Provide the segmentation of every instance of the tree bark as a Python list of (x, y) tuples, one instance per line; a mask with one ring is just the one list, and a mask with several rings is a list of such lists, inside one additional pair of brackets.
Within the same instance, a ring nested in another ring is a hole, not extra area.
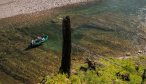
[(146, 82), (146, 69), (144, 69), (144, 71), (142, 75), (142, 80), (141, 84), (145, 84)]
[(71, 29), (70, 18), (71, 17), (67, 16), (63, 18), (62, 26), (63, 30), (63, 41), (62, 56), (61, 65), (60, 69), (60, 73), (63, 73), (68, 75), (68, 77), (70, 77), (70, 73), (71, 63)]

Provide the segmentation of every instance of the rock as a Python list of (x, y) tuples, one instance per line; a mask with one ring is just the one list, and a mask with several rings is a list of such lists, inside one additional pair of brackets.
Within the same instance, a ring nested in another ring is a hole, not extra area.
[(76, 70), (72, 69), (74, 70), (71, 70), (71, 74), (77, 75), (78, 74)]
[(139, 49), (138, 54), (141, 54), (142, 52), (142, 50), (140, 50)]
[(135, 65), (135, 69), (138, 73), (139, 69), (139, 64), (136, 63)]
[(132, 53), (128, 52), (127, 51), (126, 56), (131, 56), (131, 54)]

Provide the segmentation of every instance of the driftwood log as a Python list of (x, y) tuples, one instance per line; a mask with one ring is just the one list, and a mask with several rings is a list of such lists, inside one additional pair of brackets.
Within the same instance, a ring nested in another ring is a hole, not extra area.
[(91, 70), (96, 70), (96, 66), (94, 62), (93, 62), (89, 59), (87, 57), (86, 62), (88, 65), (88, 69)]
[(80, 69), (81, 71), (85, 71), (86, 72), (88, 70), (92, 70), (96, 71), (96, 67), (95, 63), (91, 61), (91, 60), (87, 58), (85, 63), (89, 64), (88, 65), (88, 67), (85, 67), (81, 66)]

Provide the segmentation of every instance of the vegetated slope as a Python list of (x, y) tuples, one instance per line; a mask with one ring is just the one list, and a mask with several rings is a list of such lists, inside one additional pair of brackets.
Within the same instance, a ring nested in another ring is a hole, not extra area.
[[(69, 84), (114, 84), (112, 83), (119, 84), (141, 84), (142, 80), (142, 77), (141, 77), (144, 71), (145, 70), (142, 70), (146, 68), (145, 64), (146, 60), (146, 57), (144, 56), (138, 55), (136, 56), (131, 58), (125, 59), (119, 59), (111, 57), (107, 57), (106, 59), (102, 58), (92, 60), (92, 63), (94, 60), (96, 67), (96, 71), (88, 69), (89, 70), (85, 71), (79, 67), (83, 67), (86, 69), (89, 66), (83, 62), (85, 62), (85, 61), (78, 63), (75, 64), (77, 65), (73, 67), (72, 74), (70, 78), (67, 78), (65, 74), (60, 74), (53, 76), (46, 76), (44, 80), (45, 84), (54, 84), (58, 83)], [(135, 64), (138, 64), (139, 67), (138, 72), (135, 68)], [(124, 79), (120, 74), (122, 75), (129, 74), (125, 76), (128, 77)], [(105, 60), (107, 59), (111, 60), (109, 61)]]
[[(71, 11), (56, 12), (58, 13), (51, 16), (49, 16), (49, 12), (43, 11), (39, 13), (27, 15), (21, 15), (3, 19), (0, 20), (0, 45), (1, 43), (0, 50), (0, 68), (1, 72), (3, 72), (7, 75), (15, 79), (25, 83), (36, 83), (42, 80), (44, 76), (48, 75), (52, 75), (58, 71), (60, 63), (62, 37), (61, 28), (61, 21), (63, 16), (68, 15), (71, 17), (72, 27), (72, 42), (81, 46), (85, 47), (91, 51), (93, 51), (97, 54), (104, 55), (122, 55), (126, 52), (133, 52), (137, 50), (137, 48), (142, 48), (145, 43), (145, 32), (140, 28), (136, 28), (139, 24), (135, 16), (124, 16), (119, 13), (110, 12), (98, 13), (91, 12), (87, 8), (87, 11), (84, 7), (76, 11), (74, 9), (70, 12)], [(31, 40), (36, 38), (37, 36), (43, 33), (49, 35), (49, 40), (41, 46), (29, 50), (25, 50), (28, 46), (30, 44)], [(73, 58), (82, 58), (88, 57), (88, 55), (74, 47), (73, 48)], [(6, 80), (10, 78), (6, 78), (0, 81), (6, 81)], [(0, 77), (4, 77), (1, 74)], [(87, 13), (92, 13), (90, 14)]]

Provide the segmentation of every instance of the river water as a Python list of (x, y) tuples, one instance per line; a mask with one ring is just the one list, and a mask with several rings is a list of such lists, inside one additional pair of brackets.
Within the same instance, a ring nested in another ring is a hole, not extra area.
[[(88, 41), (92, 42), (93, 43), (106, 45), (109, 47), (114, 47), (112, 46), (118, 47), (122, 47), (118, 45), (121, 45), (127, 47), (135, 48), (144, 47), (146, 40), (146, 0), (102, 0), (99, 2), (100, 1), (84, 6), (85, 5), (79, 6), (81, 7), (67, 9), (64, 13), (58, 15), (60, 16), (57, 17), (61, 17), (67, 15), (71, 16), (72, 21), (72, 25), (74, 30), (73, 34), (76, 39), (75, 42), (77, 42), (77, 40), (82, 40), (82, 44), (84, 44)], [(113, 45), (108, 45), (108, 44), (112, 44)], [(125, 45), (122, 44), (125, 43)]]
[[(138, 49), (142, 49), (145, 47), (146, 41), (146, 0), (98, 0), (93, 3), (87, 4), (84, 3), (79, 6), (75, 7), (70, 7), (66, 9), (60, 9), (59, 13), (53, 17), (53, 20), (57, 22), (61, 25), (61, 21), (63, 16), (69, 15), (71, 17), (72, 29), (73, 38), (72, 42), (86, 46), (90, 44), (95, 47), (97, 48), (102, 46), (106, 46), (109, 50), (115, 49), (113, 50), (126, 51)], [(54, 49), (61, 49), (62, 46), (58, 47), (61, 43), (58, 43), (60, 39), (58, 41), (54, 42), (51, 40), (49, 41), (54, 43), (55, 44), (49, 43), (48, 44), (48, 45), (53, 47), (50, 48)], [(56, 38), (61, 38), (60, 35), (56, 35)], [(51, 28), (55, 27), (50, 25)], [(57, 46), (55, 48), (53, 46)], [(105, 51), (107, 50), (102, 50)]]

